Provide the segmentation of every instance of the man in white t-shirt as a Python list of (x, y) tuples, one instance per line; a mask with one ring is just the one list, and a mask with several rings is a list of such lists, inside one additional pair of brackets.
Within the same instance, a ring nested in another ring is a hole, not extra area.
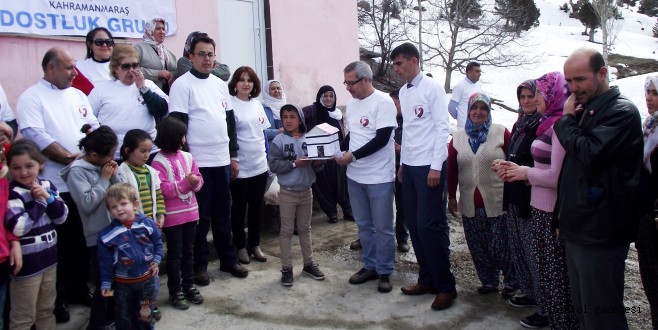
[(455, 119), (457, 119), (457, 128), (459, 129), (464, 128), (468, 111), (468, 101), (471, 95), (478, 92), (481, 92), (481, 84), (479, 81), (481, 74), (480, 64), (476, 62), (469, 62), (466, 67), (466, 77), (454, 87), (448, 108), (450, 115)]
[(450, 307), (457, 295), (454, 276), (451, 272), (449, 244), (449, 229), (446, 212), (446, 201), (443, 197), (446, 177), (447, 142), (449, 132), (448, 113), (446, 107), (446, 93), (437, 81), (423, 75), (420, 71), (418, 50), (412, 43), (405, 43), (392, 50), (391, 57), (396, 73), (406, 80), (406, 84), (400, 88), (399, 96), (404, 126), (401, 149), (401, 165), (398, 171), (398, 180), (402, 182), (405, 218), (419, 266), (419, 276), (417, 284), (400, 288), (405, 295), (417, 295), (431, 293), (437, 295), (431, 307), (437, 311)]
[(238, 146), (237, 141), (235, 118), (228, 88), (226, 83), (211, 73), (214, 65), (215, 51), (215, 42), (206, 35), (194, 39), (191, 44), (189, 53), (192, 64), (192, 69), (178, 78), (173, 84), (169, 96), (169, 108), (170, 116), (181, 120), (188, 125), (186, 140), (192, 155), (204, 180), (203, 186), (196, 196), (199, 208), (199, 220), (194, 248), (194, 256), (195, 284), (207, 286), (210, 281), (207, 271), (209, 254), (209, 249), (206, 237), (209, 229), (212, 228), (213, 240), (220, 262), (220, 271), (229, 272), (235, 277), (244, 278), (248, 276), (248, 270), (238, 263), (235, 246), (232, 242), (230, 181), (236, 178), (239, 172)]
[(59, 191), (69, 210), (67, 219), (62, 225), (56, 225), (58, 253), (57, 298), (54, 312), (58, 322), (68, 321), (69, 315), (67, 301), (89, 303), (89, 291), (86, 285), (89, 275), (89, 260), (81, 222), (76, 204), (72, 199), (65, 181), (59, 175), (59, 171), (74, 160), (80, 153), (77, 143), (85, 136), (81, 131), (83, 124), (90, 124), (94, 129), (99, 126), (86, 95), (77, 89), (71, 87), (72, 80), (77, 76), (74, 57), (67, 51), (60, 48), (53, 48), (46, 52), (42, 62), (44, 77), (20, 96), (17, 105), (17, 116), (20, 131), (25, 138), (36, 142), (47, 159), (41, 175), (53, 183)]
[(354, 218), (358, 226), (362, 252), (363, 268), (348, 279), (351, 284), (360, 284), (375, 279), (379, 279), (378, 292), (390, 292), (392, 288), (389, 277), (392, 272), (395, 255), (395, 243), (393, 205), (395, 172), (395, 152), (392, 132), (397, 126), (395, 105), (388, 95), (375, 89), (372, 84), (372, 71), (366, 63), (357, 60), (344, 68), (344, 84), (353, 97), (347, 104), (346, 116), (349, 133), (341, 143), (341, 150), (349, 150), (335, 161), (340, 165), (347, 165), (348, 189)]
[(9, 104), (4, 90), (0, 84), (0, 121), (5, 123), (6, 125), (0, 125), (0, 129), (4, 134), (7, 130), (8, 125), (11, 130), (11, 134), (8, 135), (9, 139), (13, 138), (17, 131), (17, 122), (15, 118), (14, 114)]

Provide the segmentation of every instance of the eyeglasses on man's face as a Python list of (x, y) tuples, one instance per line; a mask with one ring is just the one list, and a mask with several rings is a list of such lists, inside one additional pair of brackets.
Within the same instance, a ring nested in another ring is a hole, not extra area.
[(99, 47), (103, 45), (104, 44), (109, 47), (113, 47), (115, 44), (114, 40), (112, 39), (94, 39), (94, 45), (98, 46)]
[(120, 67), (123, 71), (127, 71), (131, 69), (136, 69), (140, 67), (140, 63), (123, 63), (125, 64), (121, 64)]
[(346, 86), (353, 86), (359, 82), (364, 79), (363, 77), (356, 80), (352, 81), (345, 81), (342, 83)]
[(207, 58), (211, 59), (215, 58), (216, 54), (212, 53), (200, 52), (194, 53), (195, 56), (198, 56), (202, 58)]

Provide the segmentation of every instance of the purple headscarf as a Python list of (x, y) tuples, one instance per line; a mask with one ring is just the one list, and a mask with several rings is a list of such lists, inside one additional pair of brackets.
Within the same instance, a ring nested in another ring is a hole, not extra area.
[(546, 109), (540, 120), (540, 124), (537, 130), (537, 136), (539, 136), (551, 127), (562, 116), (564, 104), (569, 95), (565, 78), (561, 72), (550, 72), (535, 80), (537, 91), (542, 94), (546, 105)]

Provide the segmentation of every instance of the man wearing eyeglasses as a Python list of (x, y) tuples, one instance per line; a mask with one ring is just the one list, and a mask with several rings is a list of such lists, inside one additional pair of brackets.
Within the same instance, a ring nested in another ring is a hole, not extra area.
[[(80, 129), (85, 124), (90, 124), (94, 130), (99, 124), (93, 112), (86, 95), (76, 88), (70, 88), (73, 80), (77, 75), (74, 58), (69, 52), (61, 48), (53, 48), (47, 51), (42, 61), (44, 76), (34, 85), (26, 90), (19, 98), (16, 111), (20, 131), (25, 138), (35, 142), (47, 158), (42, 174), (44, 178), (51, 181), (59, 191), (69, 210), (68, 218), (64, 224), (56, 226), (58, 245), (58, 296), (56, 310), (57, 321), (68, 322), (69, 314), (64, 298), (65, 290), (88, 293), (84, 276), (89, 273), (84, 269), (89, 265), (79, 261), (85, 259), (81, 254), (87, 251), (78, 211), (65, 182), (59, 175), (59, 171), (74, 160), (80, 153), (78, 143), (84, 136)], [(75, 283), (79, 283), (79, 288), (70, 287)]]
[(210, 74), (214, 66), (215, 50), (215, 42), (207, 36), (200, 36), (192, 41), (190, 48), (190, 59), (192, 63), (192, 69), (177, 79), (172, 86), (169, 96), (170, 100), (169, 105), (170, 116), (180, 119), (188, 125), (186, 141), (204, 179), (204, 185), (197, 195), (200, 219), (197, 228), (194, 255), (195, 283), (202, 286), (210, 284), (207, 271), (209, 254), (209, 249), (206, 237), (209, 229), (212, 228), (213, 239), (220, 261), (220, 271), (228, 272), (236, 277), (243, 278), (248, 276), (248, 270), (238, 264), (235, 247), (232, 242), (232, 235), (230, 215), (231, 211), (231, 197), (229, 187), (230, 181), (236, 177), (239, 171), (238, 148), (234, 113), (227, 84), (219, 78)]
[(395, 171), (395, 152), (392, 132), (397, 126), (395, 105), (389, 95), (374, 89), (372, 83), (372, 70), (365, 62), (357, 61), (346, 66), (344, 70), (344, 85), (353, 98), (347, 103), (346, 122), (349, 132), (341, 143), (341, 150), (349, 150), (335, 161), (340, 165), (347, 165), (348, 188), (353, 215), (358, 226), (359, 239), (361, 243), (363, 267), (348, 280), (352, 284), (360, 284), (379, 278), (378, 291), (384, 293), (391, 291), (390, 275), (393, 271), (393, 265), (395, 258), (395, 243), (393, 206)]
[(438, 82), (424, 75), (419, 68), (419, 50), (412, 43), (405, 43), (392, 50), (391, 57), (396, 73), (405, 79), (406, 83), (399, 92), (399, 96), (404, 125), (401, 150), (401, 165), (398, 171), (398, 176), (403, 188), (405, 220), (408, 227), (419, 267), (418, 283), (400, 289), (406, 295), (437, 294), (431, 309), (440, 310), (449, 308), (457, 295), (449, 258), (449, 231), (446, 212), (446, 201), (443, 197), (446, 177), (447, 144), (449, 132), (446, 94)]

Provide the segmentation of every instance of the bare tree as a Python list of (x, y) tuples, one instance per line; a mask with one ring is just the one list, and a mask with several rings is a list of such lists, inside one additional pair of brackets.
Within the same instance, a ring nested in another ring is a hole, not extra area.
[(617, 19), (621, 16), (617, 9), (617, 5), (615, 0), (592, 0), (591, 4), (599, 20), (602, 34), (602, 54), (607, 66), (608, 63), (608, 57), (611, 47), (614, 43), (618, 35), (622, 25), (621, 20)]
[(381, 54), (381, 60), (374, 74), (377, 77), (383, 77), (390, 66), (390, 53), (394, 45), (402, 40), (406, 40), (406, 36), (409, 25), (405, 24), (401, 24), (403, 18), (402, 13), (406, 6), (406, 1), (402, 0), (362, 0), (357, 3), (359, 24), (359, 33), (362, 45), (377, 53)]
[[(425, 61), (432, 61), (438, 58), (439, 65), (447, 71), (444, 86), (447, 93), (450, 89), (452, 71), (459, 71), (463, 73), (468, 62), (477, 61), (483, 66), (512, 67), (534, 63), (538, 60), (538, 56), (528, 54), (525, 50), (535, 46), (532, 42), (523, 38), (524, 31), (513, 31), (505, 27), (506, 19), (496, 14), (493, 1), (481, 5), (475, 0), (425, 0), (427, 11), (424, 17), (423, 27), (425, 35), (433, 37), (433, 39), (423, 41), (423, 46), (425, 50)], [(519, 8), (509, 10), (523, 10)]]

